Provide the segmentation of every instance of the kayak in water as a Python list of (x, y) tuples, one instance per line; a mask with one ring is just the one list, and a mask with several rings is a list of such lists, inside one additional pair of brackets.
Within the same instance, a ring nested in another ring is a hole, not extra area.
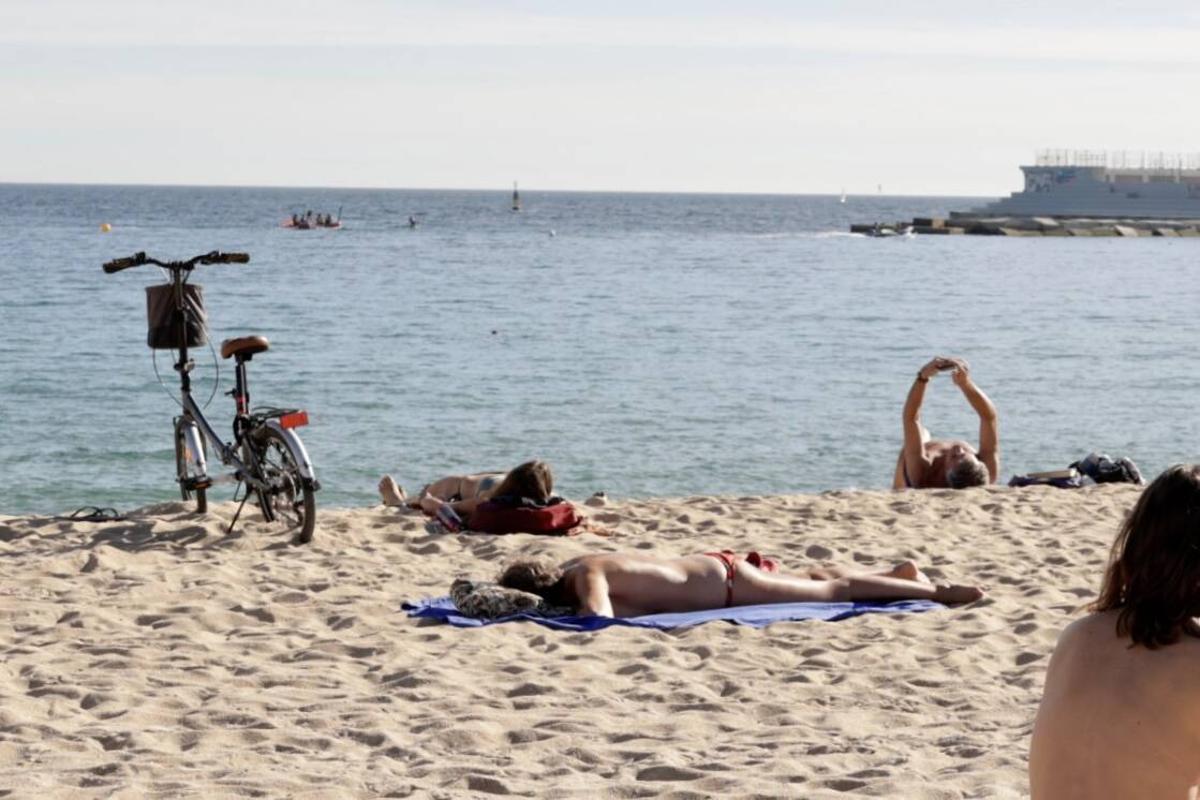
[(300, 230), (325, 229), (339, 229), (343, 226), (340, 220), (329, 223), (324, 222), (320, 223), (310, 220), (301, 219), (297, 221), (288, 219), (281, 222), (281, 227), (286, 228)]
[(319, 213), (314, 216), (311, 210), (302, 215), (292, 214), (290, 219), (286, 219), (281, 223), (281, 227), (302, 230), (308, 230), (320, 228), (331, 229), (338, 229), (343, 226), (340, 220), (341, 210), (339, 207), (339, 213), (336, 221), (332, 214), (323, 214)]

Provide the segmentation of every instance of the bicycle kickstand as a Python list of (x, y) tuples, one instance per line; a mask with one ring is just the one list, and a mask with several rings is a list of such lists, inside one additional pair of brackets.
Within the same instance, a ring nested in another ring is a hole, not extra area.
[(243, 509), (249, 497), (249, 488), (246, 486), (246, 491), (225, 534), (227, 535), (231, 535)]

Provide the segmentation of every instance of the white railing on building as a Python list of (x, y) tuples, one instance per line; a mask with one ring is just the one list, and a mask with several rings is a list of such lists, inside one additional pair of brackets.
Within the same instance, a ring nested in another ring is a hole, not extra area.
[(1119, 170), (1137, 170), (1151, 172), (1171, 172), (1200, 170), (1200, 153), (1189, 153), (1153, 151), (1044, 149), (1036, 153), (1035, 165), (1045, 167), (1098, 167)]

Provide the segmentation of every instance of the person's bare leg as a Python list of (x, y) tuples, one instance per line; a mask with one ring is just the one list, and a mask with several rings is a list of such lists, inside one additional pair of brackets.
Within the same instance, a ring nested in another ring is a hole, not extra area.
[(803, 576), (813, 580), (832, 580), (845, 577), (864, 575), (878, 575), (898, 578), (926, 583), (931, 583), (930, 579), (911, 560), (902, 562), (888, 570), (872, 571), (865, 571), (849, 569), (838, 567), (816, 567), (808, 569)]
[(866, 574), (862, 575), (849, 575), (826, 583), (831, 584), (831, 591), (837, 601), (854, 601), (928, 599), (950, 604), (971, 602), (980, 599), (984, 593), (978, 587), (945, 583), (936, 585), (926, 580), (913, 580), (895, 577), (885, 574)]
[(833, 593), (842, 601), (896, 600), (905, 599), (929, 599), (949, 604), (972, 602), (983, 597), (984, 593), (978, 587), (945, 583), (935, 585), (929, 582), (891, 577), (886, 575), (859, 575), (846, 577), (829, 582), (834, 584)]
[(898, 564), (890, 570), (879, 574), (887, 575), (908, 580), (916, 581), (928, 584), (931, 582), (927, 575), (919, 569), (915, 562), (907, 560)]
[(384, 475), (380, 481), (378, 487), (379, 492), (384, 505), (389, 506), (402, 506), (406, 504), (406, 496), (402, 487), (400, 487), (390, 475)]
[(811, 601), (826, 602), (919, 599), (928, 599), (948, 603), (961, 603), (974, 601), (982, 597), (983, 593), (978, 587), (946, 584), (939, 585), (878, 574), (851, 575), (829, 580), (822, 580), (766, 573), (747, 564), (739, 564), (734, 586), (733, 599), (735, 605), (745, 605)]

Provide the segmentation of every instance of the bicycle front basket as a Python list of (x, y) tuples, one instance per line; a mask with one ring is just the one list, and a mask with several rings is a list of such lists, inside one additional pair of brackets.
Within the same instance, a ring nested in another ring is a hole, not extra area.
[(185, 345), (181, 339), (186, 339), (186, 346), (190, 348), (207, 343), (206, 329), (207, 315), (203, 302), (203, 286), (186, 282), (183, 286), (183, 301), (187, 309), (186, 336), (181, 336), (183, 325), (183, 313), (176, 308), (173, 284), (166, 283), (146, 287), (147, 300), (148, 333), (147, 340), (148, 346), (153, 349), (177, 349)]

